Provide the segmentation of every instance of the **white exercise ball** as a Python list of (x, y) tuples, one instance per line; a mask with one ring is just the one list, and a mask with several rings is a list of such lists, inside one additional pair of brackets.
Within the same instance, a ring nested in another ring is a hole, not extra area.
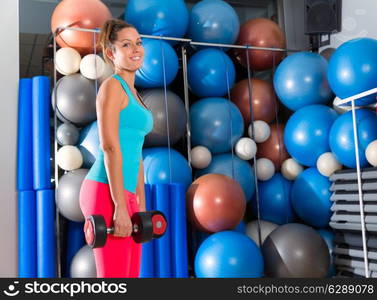
[(235, 151), (237, 156), (242, 159), (244, 160), (248, 160), (252, 159), (255, 155), (257, 151), (257, 147), (256, 144), (251, 138), (243, 137), (238, 140), (235, 146)]
[(78, 169), (82, 166), (83, 162), (83, 158), (82, 154), (79, 149), (75, 146), (70, 145), (66, 145), (62, 147), (57, 151), (57, 153), (56, 158), (58, 166), (62, 169), (68, 171)]
[(96, 278), (97, 274), (95, 260), (94, 256), (93, 249), (91, 248), (87, 245), (85, 245), (76, 253), (72, 260), (70, 268), (70, 272), (71, 278)]
[(207, 148), (203, 146), (197, 146), (191, 149), (191, 165), (196, 168), (198, 169), (202, 169), (208, 167), (212, 160), (212, 155), (208, 148)]
[(285, 160), (282, 165), (281, 168), (281, 172), (284, 177), (289, 180), (295, 180), (298, 175), (304, 170), (303, 166), (298, 163), (297, 161), (292, 158), (288, 158), (290, 159)]
[[(259, 247), (259, 237), (258, 222), (259, 221), (255, 220), (250, 222), (246, 225), (246, 233)], [(278, 227), (280, 227), (276, 224), (271, 222), (260, 220), (260, 224), (261, 238), (262, 244), (270, 233)]]
[(102, 84), (106, 79), (114, 74), (114, 71), (111, 65), (105, 62), (105, 66), (104, 69), (103, 74), (99, 79), (99, 83)]
[(377, 166), (377, 140), (375, 140), (368, 144), (365, 152), (366, 158), (369, 163), (370, 164), (375, 167)]
[(80, 65), (80, 71), (83, 76), (89, 79), (95, 80), (100, 78), (103, 76), (105, 69), (105, 63), (103, 59), (99, 56), (95, 54), (88, 54), (82, 58)]
[(266, 181), (272, 178), (275, 173), (275, 167), (273, 163), (270, 159), (264, 158), (260, 158), (256, 160), (256, 171), (258, 180), (265, 181)]
[(78, 72), (80, 68), (81, 58), (81, 57), (78, 51), (72, 48), (68, 47), (63, 47), (56, 52), (55, 59), (55, 66), (58, 72), (62, 74), (63, 75), (68, 75), (73, 74)]
[(253, 127), (252, 127), (250, 123), (248, 130), (248, 133), (251, 139), (252, 138), (253, 138), (253, 130), (254, 128), (254, 139), (256, 143), (262, 143), (266, 141), (269, 138), (270, 134), (270, 126), (265, 121), (261, 120), (257, 120), (253, 122)]
[(335, 171), (343, 169), (342, 168), (342, 164), (337, 160), (332, 152), (326, 152), (322, 154), (321, 154), (317, 160), (317, 161), (316, 165), (318, 170), (323, 176), (330, 177)]

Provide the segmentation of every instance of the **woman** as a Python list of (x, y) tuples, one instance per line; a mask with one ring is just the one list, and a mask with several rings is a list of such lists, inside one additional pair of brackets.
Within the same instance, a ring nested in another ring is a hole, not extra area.
[(101, 148), (100, 153), (83, 182), (80, 193), (80, 206), (85, 217), (94, 214), (104, 215), (107, 227), (114, 226), (114, 234), (109, 234), (104, 248), (93, 248), (97, 269), (97, 277), (123, 277), (130, 278), (139, 276), (141, 257), (141, 245), (134, 242), (131, 236), (132, 228), (130, 217), (136, 212), (145, 211), (144, 173), (143, 169), (142, 150), (144, 138), (153, 128), (153, 116), (137, 95), (134, 85), (136, 71), (142, 66), (144, 53), (141, 37), (133, 26), (117, 19), (107, 20), (100, 32), (99, 41), (106, 61), (113, 66), (115, 74), (103, 82), (98, 92), (96, 105), (99, 135)]

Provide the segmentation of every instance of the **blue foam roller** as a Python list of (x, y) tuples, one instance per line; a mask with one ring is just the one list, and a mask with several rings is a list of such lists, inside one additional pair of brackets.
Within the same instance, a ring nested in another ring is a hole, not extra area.
[(32, 79), (24, 78), (19, 81), (19, 91), (18, 114), (18, 126), (17, 169), (17, 189), (20, 191), (24, 190), (27, 191), (33, 190), (33, 178), (32, 155)]
[(171, 222), (170, 226), (171, 230), (172, 254), (172, 277), (177, 278), (188, 278), (188, 256), (187, 239), (186, 216), (186, 189), (184, 185), (178, 183), (174, 183), (169, 185), (170, 193), (170, 200)]
[(36, 208), (35, 191), (20, 191), (18, 194), (18, 221), (19, 219), (18, 228), (18, 273), (20, 278), (37, 278), (37, 246), (36, 239), (37, 241), (36, 232)]
[(164, 235), (160, 238), (154, 241), (155, 245), (155, 251), (154, 255), (155, 259), (155, 273), (156, 277), (161, 278), (172, 278), (171, 257), (171, 222), (169, 202), (169, 184), (156, 184), (152, 190), (154, 210), (158, 210), (164, 213), (167, 220), (167, 229)]
[(50, 82), (48, 77), (44, 76), (33, 77), (32, 88), (32, 115), (33, 127), (32, 125), (33, 133), (33, 185), (35, 190), (52, 189), (51, 180), (50, 144)]
[(37, 261), (38, 278), (47, 278), (56, 277), (56, 248), (55, 225), (55, 207), (54, 190), (40, 190), (36, 191), (37, 227)]
[[(153, 240), (142, 244), (142, 257), (140, 273), (140, 278), (153, 278), (155, 277), (154, 266), (154, 244)], [(152, 200), (151, 185), (147, 184), (145, 184), (145, 195), (146, 207), (146, 211), (148, 211), (152, 210)]]
[(83, 233), (84, 223), (82, 222), (77, 222), (69, 221), (68, 223), (67, 238), (66, 257), (66, 261), (65, 272), (67, 277), (71, 277), (70, 270), (72, 260), (76, 253), (84, 246), (85, 242), (84, 231)]

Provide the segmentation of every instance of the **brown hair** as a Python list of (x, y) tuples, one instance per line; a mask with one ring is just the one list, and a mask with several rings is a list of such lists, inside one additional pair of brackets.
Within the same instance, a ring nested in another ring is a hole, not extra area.
[(135, 28), (135, 26), (124, 21), (119, 19), (108, 19), (102, 26), (100, 32), (98, 41), (98, 45), (101, 47), (103, 55), (104, 58), (107, 63), (114, 67), (114, 65), (112, 61), (108, 58), (105, 51), (107, 48), (114, 49), (113, 43), (117, 40), (118, 34), (119, 31), (125, 28)]

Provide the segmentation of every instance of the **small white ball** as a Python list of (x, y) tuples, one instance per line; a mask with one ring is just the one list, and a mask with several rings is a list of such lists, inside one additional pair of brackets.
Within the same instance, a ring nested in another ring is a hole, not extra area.
[(63, 75), (68, 75), (73, 74), (78, 72), (80, 68), (81, 58), (81, 57), (78, 51), (72, 48), (68, 47), (63, 47), (56, 52), (55, 60), (55, 64), (57, 71)]
[(377, 166), (377, 140), (374, 140), (367, 146), (365, 154), (366, 156), (366, 158), (369, 163), (370, 164), (375, 167)]
[(302, 172), (304, 168), (298, 162), (292, 158), (288, 158), (290, 159), (285, 160), (282, 165), (281, 168), (282, 175), (287, 179), (290, 180), (295, 180), (298, 175)]
[[(246, 233), (259, 247), (259, 237), (258, 222), (259, 221), (255, 220), (250, 222), (246, 225)], [(262, 220), (260, 220), (260, 226), (261, 238), (262, 244), (270, 233), (278, 227), (279, 227), (277, 224)]]
[(83, 162), (83, 158), (82, 154), (79, 149), (75, 146), (69, 145), (65, 145), (58, 150), (56, 156), (57, 163), (60, 168), (67, 171), (78, 169), (82, 166)]
[(80, 65), (80, 71), (83, 76), (89, 79), (95, 80), (100, 78), (103, 76), (105, 69), (105, 63), (103, 59), (99, 56), (95, 54), (88, 54), (82, 58)]
[(235, 151), (237, 156), (242, 159), (245, 160), (249, 160), (253, 158), (256, 155), (257, 149), (256, 143), (251, 139), (246, 137), (243, 137), (238, 140), (235, 146)]
[(256, 160), (256, 171), (258, 180), (265, 181), (266, 181), (272, 178), (275, 173), (275, 167), (273, 163), (270, 159), (265, 158), (261, 158)]
[(316, 165), (319, 172), (324, 176), (328, 177), (332, 175), (335, 171), (343, 169), (342, 168), (342, 164), (340, 164), (338, 160), (337, 160), (332, 152), (326, 152), (322, 154), (321, 154), (317, 160), (317, 161)]
[(191, 149), (191, 165), (197, 169), (201, 169), (205, 168), (211, 163), (212, 157), (211, 153), (208, 148), (207, 148), (203, 146), (197, 146)]
[(256, 143), (262, 143), (266, 141), (269, 138), (270, 134), (270, 126), (265, 121), (259, 120), (257, 120), (253, 122), (253, 127), (252, 127), (250, 123), (248, 130), (249, 137), (252, 138), (253, 129), (254, 129), (254, 139)]
[(103, 74), (99, 79), (99, 83), (102, 84), (102, 82), (106, 80), (109, 77), (114, 74), (114, 70), (113, 70), (112, 66), (105, 62), (105, 65)]

